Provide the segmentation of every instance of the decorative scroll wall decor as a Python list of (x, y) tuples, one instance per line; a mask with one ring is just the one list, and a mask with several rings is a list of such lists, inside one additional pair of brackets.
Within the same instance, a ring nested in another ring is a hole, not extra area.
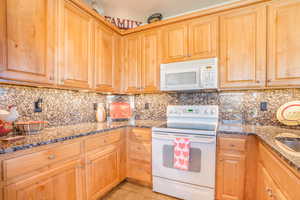
[(134, 28), (139, 26), (143, 23), (141, 22), (140, 22), (132, 20), (126, 19), (122, 19), (115, 17), (105, 16), (105, 19), (116, 26), (121, 29), (126, 29), (124, 30)]

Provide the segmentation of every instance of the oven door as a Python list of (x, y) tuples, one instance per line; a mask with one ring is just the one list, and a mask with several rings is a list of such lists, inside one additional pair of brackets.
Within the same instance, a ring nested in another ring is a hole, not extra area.
[[(193, 184), (195, 185), (213, 188), (215, 187), (215, 170), (216, 148), (216, 137), (214, 136), (195, 135), (179, 134), (160, 132), (154, 132), (152, 140), (152, 164), (153, 176), (164, 178), (185, 183)], [(173, 167), (174, 150), (173, 143), (174, 139), (178, 137), (189, 138), (191, 142), (190, 145), (190, 155), (189, 170), (187, 171), (177, 169)]]

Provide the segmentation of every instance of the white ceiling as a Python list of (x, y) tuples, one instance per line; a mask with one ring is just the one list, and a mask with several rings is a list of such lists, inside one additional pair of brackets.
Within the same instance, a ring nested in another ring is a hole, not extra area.
[[(96, 0), (103, 9), (104, 11), (104, 15), (115, 17), (119, 17), (125, 19), (130, 19), (138, 21), (145, 23), (150, 15), (157, 12), (162, 13), (164, 18), (167, 18), (175, 16), (205, 8), (214, 6), (220, 4), (224, 4), (238, 0)], [(92, 0), (85, 0), (90, 1)]]

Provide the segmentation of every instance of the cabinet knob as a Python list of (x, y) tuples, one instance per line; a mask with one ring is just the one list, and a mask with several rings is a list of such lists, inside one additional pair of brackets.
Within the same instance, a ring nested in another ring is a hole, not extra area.
[(273, 197), (273, 194), (272, 189), (267, 187), (266, 190), (267, 194), (269, 197)]
[(57, 157), (53, 154), (51, 155), (49, 155), (48, 158), (49, 160), (53, 160)]

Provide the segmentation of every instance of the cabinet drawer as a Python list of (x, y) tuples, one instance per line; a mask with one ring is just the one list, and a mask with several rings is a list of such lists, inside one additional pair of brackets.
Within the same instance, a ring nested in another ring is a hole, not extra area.
[(128, 165), (128, 178), (130, 178), (147, 183), (151, 183), (152, 181), (151, 168), (150, 164), (145, 164), (137, 161), (129, 160)]
[(152, 133), (151, 129), (145, 128), (133, 128), (131, 132), (130, 131), (129, 136), (131, 141), (141, 142), (145, 141), (143, 142), (150, 142), (152, 137)]
[(64, 160), (71, 157), (78, 156), (80, 155), (80, 144), (78, 141), (77, 143), (67, 144), (45, 150), (14, 158), (6, 160), (3, 161), (4, 177), (5, 180), (19, 176), (46, 166), (55, 162)]
[(283, 194), (291, 200), (298, 200), (300, 196), (300, 173), (298, 176), (286, 166), (285, 165), (280, 159), (275, 157), (275, 155), (268, 150), (264, 145), (260, 143), (259, 146), (259, 159), (260, 161), (263, 165), (266, 170), (270, 175), (274, 181), (279, 187)]
[(246, 139), (240, 138), (231, 138), (223, 137), (219, 137), (219, 144), (218, 144), (220, 149), (226, 150), (241, 151), (245, 151), (246, 149)]
[(96, 149), (105, 145), (111, 144), (117, 142), (121, 139), (121, 131), (119, 130), (115, 130), (117, 131), (111, 131), (103, 135), (98, 136), (89, 138), (85, 141), (86, 151), (90, 151)]
[(151, 162), (151, 144), (147, 143), (135, 143), (131, 142), (130, 144), (129, 142), (129, 158), (136, 160), (146, 161), (147, 162)]

